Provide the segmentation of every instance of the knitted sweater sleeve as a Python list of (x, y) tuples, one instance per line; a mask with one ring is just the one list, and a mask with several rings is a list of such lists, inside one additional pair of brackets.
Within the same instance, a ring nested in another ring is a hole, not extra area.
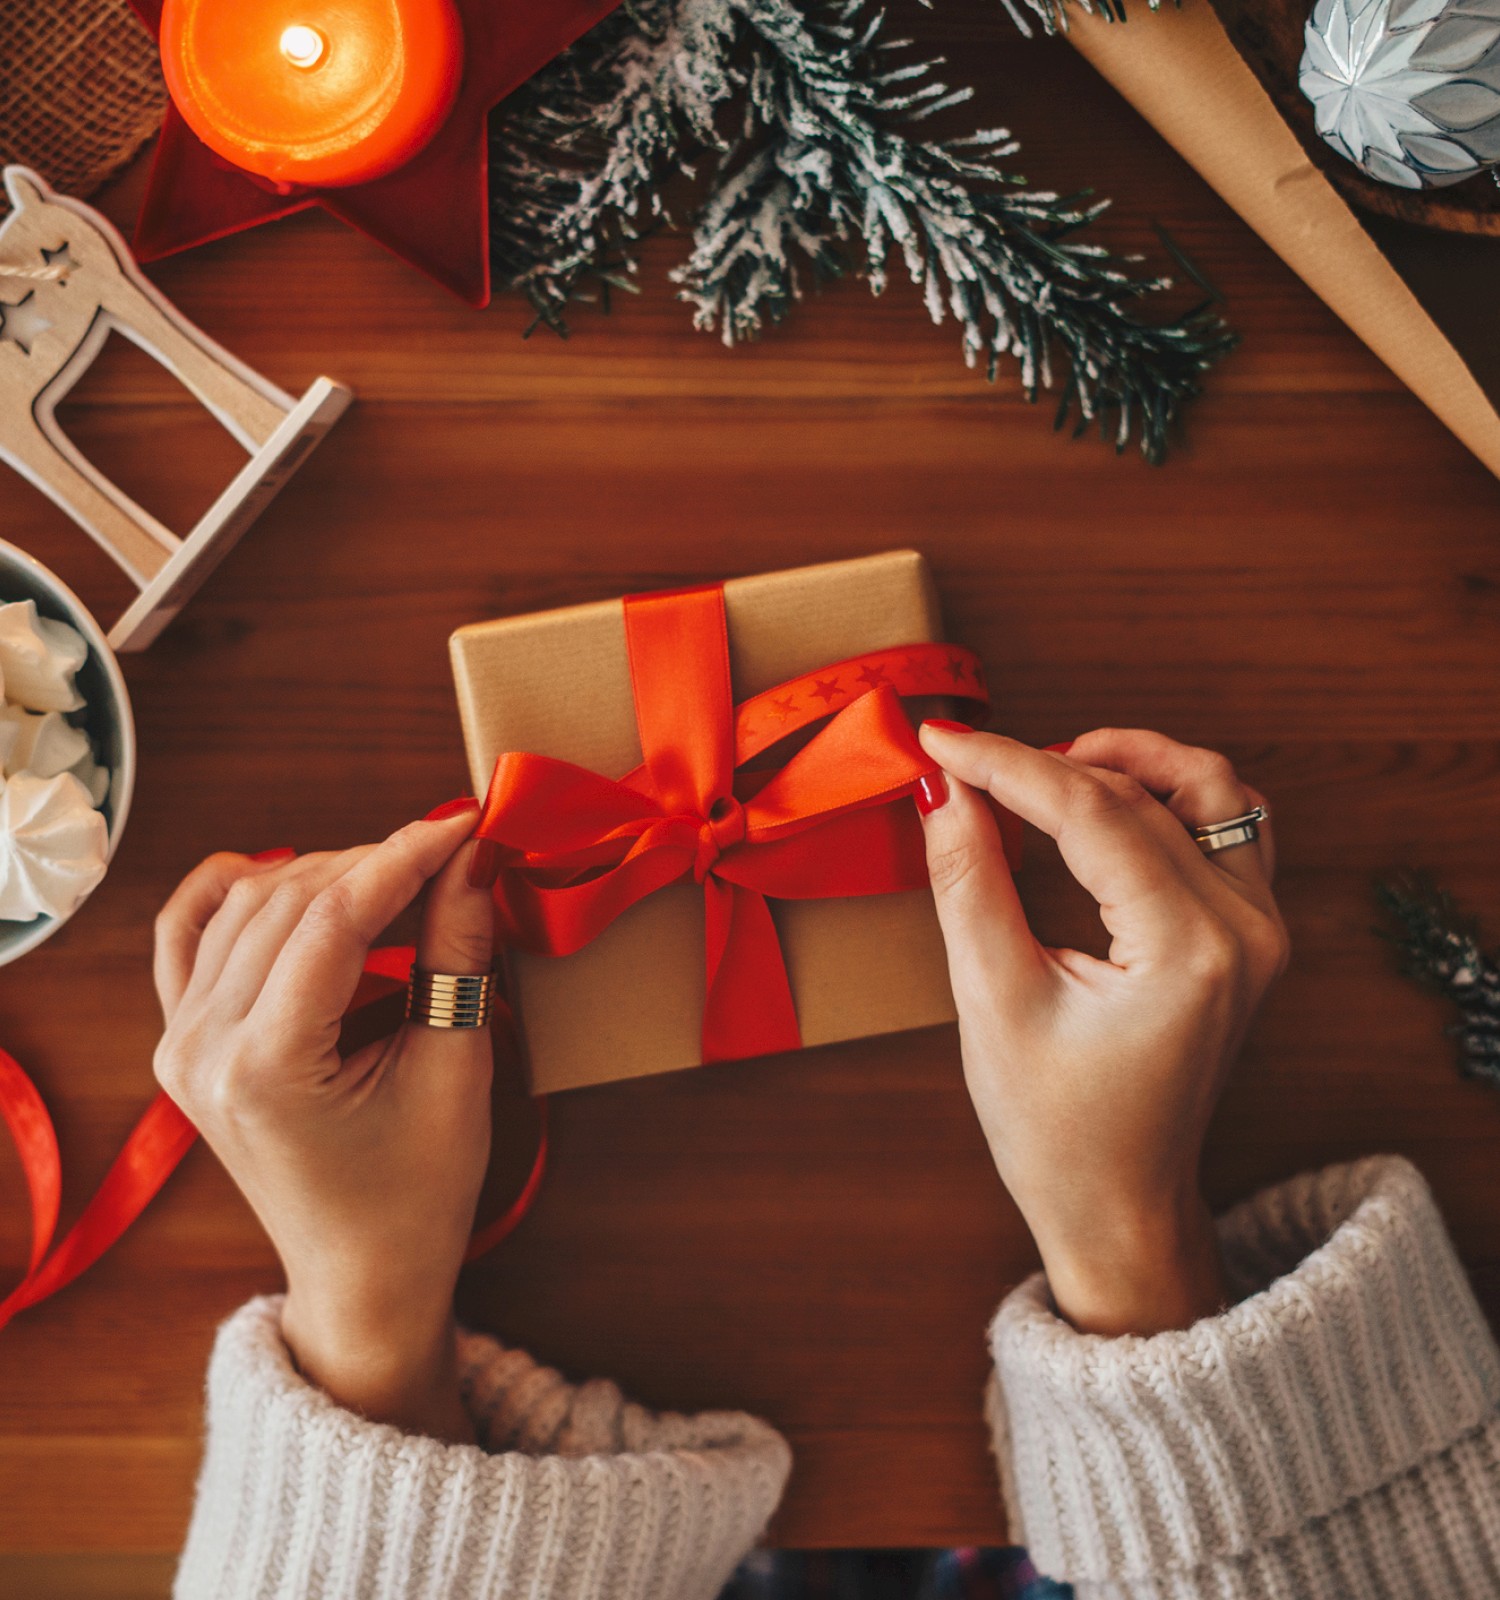
[(791, 1463), (787, 1444), (770, 1426), (740, 1413), (655, 1414), (629, 1402), (607, 1381), (571, 1385), (524, 1354), (478, 1335), (460, 1334), (461, 1381), (481, 1446), (456, 1446), (402, 1433), (345, 1411), (298, 1376), (280, 1334), (280, 1300), (259, 1299), (243, 1307), (220, 1330), (208, 1374), (208, 1439), (190, 1532), (176, 1578), (174, 1600), (419, 1600), (711, 1600), (760, 1533), (779, 1500)]
[(1221, 1240), (1239, 1304), (1182, 1332), (1113, 1340), (1077, 1334), (1054, 1314), (1039, 1275), (1003, 1303), (990, 1332), (996, 1369), (988, 1407), (1012, 1529), (1042, 1573), (1073, 1584), (1079, 1600), (1476, 1600), (1500, 1593), (1500, 1357), (1424, 1181), (1406, 1161), (1382, 1156), (1304, 1176), (1260, 1194), (1221, 1220)]

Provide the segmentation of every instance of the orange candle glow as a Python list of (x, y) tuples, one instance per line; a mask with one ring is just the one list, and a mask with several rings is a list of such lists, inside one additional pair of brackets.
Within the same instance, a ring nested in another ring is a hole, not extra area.
[(400, 167), (432, 139), (452, 107), (462, 71), (463, 30), (451, 0), (164, 0), (159, 41), (165, 79), (178, 110), (203, 143), (236, 166), (283, 186), (338, 186), (363, 183)]

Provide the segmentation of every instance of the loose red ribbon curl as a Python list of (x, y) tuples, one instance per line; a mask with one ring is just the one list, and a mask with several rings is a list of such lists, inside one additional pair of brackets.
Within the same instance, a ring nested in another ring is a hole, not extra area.
[[(51, 1248), (61, 1205), (61, 1157), (54, 1127), (38, 1091), (13, 1057), (0, 1049), (0, 1113), (18, 1153), (28, 1191), (32, 1217), (32, 1235), (26, 1275), (0, 1303), (0, 1329), (18, 1313), (66, 1287), (108, 1250), (148, 1205), (197, 1139), (197, 1130), (166, 1093), (158, 1092), (136, 1125), (96, 1193), (56, 1248)], [(548, 1146), (546, 1100), (538, 1100), (540, 1119), (537, 1149), (529, 1175), (515, 1201), (499, 1217), (474, 1233), (464, 1260), (471, 1261), (498, 1245), (518, 1225), (534, 1201), (545, 1170)], [(406, 985), (416, 953), (412, 947), (386, 947), (370, 952), (351, 1012)], [(497, 1005), (497, 1021), (505, 1016)]]
[[(618, 781), (536, 753), (506, 753), (497, 762), (475, 837), (492, 847), (475, 861), (475, 877), (499, 869), (495, 887), (500, 939), (534, 952), (564, 956), (584, 946), (634, 903), (687, 876), (704, 886), (707, 991), (701, 1035), (705, 1062), (799, 1049), (801, 1038), (787, 970), (767, 898), (849, 897), (920, 888), (928, 882), (921, 828), (914, 805), (900, 804), (936, 766), (920, 747), (899, 695), (948, 695), (988, 703), (977, 657), (957, 647), (925, 643), (869, 653), (773, 688), (736, 708), (732, 700), (723, 591), (715, 586), (626, 598), (624, 621), (643, 764)], [(826, 717), (826, 724), (777, 770), (745, 770), (774, 744)]]

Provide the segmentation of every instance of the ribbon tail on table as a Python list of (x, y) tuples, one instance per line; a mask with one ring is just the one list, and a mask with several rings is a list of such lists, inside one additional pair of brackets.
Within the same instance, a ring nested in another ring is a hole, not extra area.
[[(0, 1115), (16, 1148), (28, 1192), (32, 1222), (27, 1268), (22, 1280), (0, 1303), (0, 1330), (20, 1312), (65, 1288), (91, 1266), (121, 1237), (159, 1192), (198, 1138), (196, 1127), (163, 1091), (154, 1096), (82, 1214), (54, 1248), (52, 1243), (61, 1207), (61, 1162), (54, 1124), (35, 1085), (13, 1057), (0, 1049)], [(537, 1196), (546, 1167), (548, 1150), (546, 1105), (540, 1100), (537, 1151), (527, 1178), (516, 1200), (498, 1218), (476, 1231), (464, 1260), (469, 1263), (495, 1247), (519, 1225)], [(371, 950), (350, 1011), (382, 998), (408, 982), (416, 951), (408, 945)], [(509, 1022), (509, 1012), (496, 1009), (496, 1021)]]

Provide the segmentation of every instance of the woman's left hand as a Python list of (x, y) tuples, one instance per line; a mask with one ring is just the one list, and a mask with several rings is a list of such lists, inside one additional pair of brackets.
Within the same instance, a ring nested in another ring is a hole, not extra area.
[[(1095, 730), (1062, 751), (1036, 751), (998, 735), (929, 722), (920, 731), (924, 747), (945, 769), (949, 781), (927, 788), (922, 806), (929, 864), (957, 1007), (966, 1081), (999, 1171), (1034, 1235), (1058, 1310), (1080, 1330), (1112, 1336), (1179, 1329), (1222, 1308), (1226, 1291), (1214, 1226), (1201, 1191), (1199, 1168), (1206, 1129), (1242, 1038), (1268, 986), (1287, 962), (1287, 937), (1270, 885), (1275, 858), (1268, 824), (1253, 842), (1205, 856), (1192, 838), (1193, 826), (1236, 818), (1262, 802), (1222, 756), (1144, 730)], [(982, 792), (1054, 838), (1066, 867), (1095, 900), (1110, 940), (1108, 959), (1040, 944), (1031, 930), (1007, 865), (994, 815)]]
[(417, 952), (420, 967), (451, 973), (483, 973), (492, 960), (493, 907), (487, 890), (469, 887), (465, 872), (477, 809), (473, 806), (404, 827), (382, 843), (335, 854), (210, 857), (183, 882), (158, 919), (155, 974), (167, 1026), (155, 1059), (159, 1080), (213, 1148), (260, 1218), (283, 1261), (288, 1287), (282, 1330), (300, 1370), (342, 1405), (412, 1431), (468, 1441), (473, 1431), (458, 1398), (451, 1298), (489, 1156), (490, 1030), (451, 1031), (411, 1025), (346, 1057), (338, 1054), (340, 1027), (372, 945), (429, 884)]

